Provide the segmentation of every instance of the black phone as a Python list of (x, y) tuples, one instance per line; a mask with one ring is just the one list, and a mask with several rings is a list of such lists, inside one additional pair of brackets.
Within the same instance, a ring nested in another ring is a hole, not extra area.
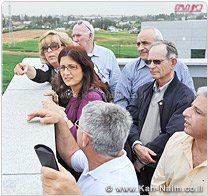
[(59, 171), (58, 165), (56, 161), (55, 156), (52, 150), (52, 149), (47, 146), (42, 144), (39, 144), (34, 147), (34, 148), (39, 159), (42, 166), (45, 166), (56, 170)]

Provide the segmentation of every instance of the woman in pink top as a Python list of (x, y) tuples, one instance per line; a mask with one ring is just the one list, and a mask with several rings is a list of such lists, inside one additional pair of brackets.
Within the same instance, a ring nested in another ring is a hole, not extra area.
[(58, 74), (53, 78), (52, 85), (54, 86), (55, 92), (60, 92), (62, 101), (68, 102), (65, 113), (59, 108), (53, 106), (55, 105), (50, 103), (53, 101), (47, 101), (43, 103), (44, 107), (49, 109), (56, 108), (55, 110), (63, 115), (68, 125), (69, 129), (73, 135), (76, 140), (77, 129), (74, 123), (80, 118), (82, 111), (83, 107), (88, 103), (92, 101), (99, 100), (108, 102), (110, 99), (107, 88), (106, 84), (99, 80), (94, 70), (92, 61), (91, 60), (84, 49), (79, 46), (70, 46), (64, 48), (60, 53), (58, 59), (60, 65)]

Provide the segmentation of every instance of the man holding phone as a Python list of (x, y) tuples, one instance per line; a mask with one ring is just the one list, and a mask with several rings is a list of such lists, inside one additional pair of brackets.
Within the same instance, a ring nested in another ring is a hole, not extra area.
[[(86, 105), (83, 109), (82, 114), (78, 123), (76, 123), (78, 127), (77, 138), (77, 144), (69, 130), (66, 123), (62, 116), (53, 111), (43, 109), (41, 110), (30, 113), (28, 120), (29, 121), (35, 117), (41, 117), (40, 123), (56, 123), (57, 127), (56, 133), (57, 135), (57, 147), (60, 155), (66, 163), (76, 171), (82, 173), (77, 183), (73, 176), (60, 165), (59, 166), (60, 172), (47, 167), (42, 167), (41, 171), (42, 175), (41, 179), (43, 188), (43, 193), (49, 195), (85, 195), (128, 194), (139, 194), (138, 189), (138, 183), (135, 171), (133, 166), (129, 159), (127, 158), (126, 153), (123, 149), (132, 123), (131, 117), (128, 111), (120, 106), (111, 103), (107, 103), (99, 101), (94, 101)], [(121, 191), (122, 186), (124, 188), (128, 187), (130, 191)]]

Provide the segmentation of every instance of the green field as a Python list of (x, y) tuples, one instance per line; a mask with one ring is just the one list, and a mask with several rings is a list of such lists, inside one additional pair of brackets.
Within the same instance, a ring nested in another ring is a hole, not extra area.
[[(108, 31), (98, 31), (100, 32), (95, 32), (95, 44), (103, 46), (112, 50), (117, 58), (134, 58), (138, 57), (138, 54), (136, 45), (136, 41), (137, 35), (135, 34), (128, 34), (130, 33), (123, 31), (125, 32), (112, 33)], [(3, 68), (2, 81), (3, 81), (2, 86), (2, 91), (3, 93), (6, 89), (11, 80), (14, 75), (14, 71), (13, 70), (17, 63), (21, 62), (24, 58), (28, 57), (29, 56), (20, 55), (10, 55), (4, 54), (3, 57), (2, 64), (3, 62), (2, 70)], [(3, 44), (2, 49), (3, 50), (13, 51), (30, 52), (37, 52), (39, 51), (38, 46), (39, 38), (37, 38), (32, 40), (15, 43), (15, 47), (14, 48), (10, 48), (9, 49), (8, 44)], [(70, 30), (67, 34), (71, 37), (72, 32)], [(30, 57), (39, 58), (36, 56), (30, 56)]]
[(8, 45), (9, 44), (3, 44), (3, 48), (2, 48), (3, 50), (14, 51), (29, 52), (39, 52), (38, 44), (39, 40), (39, 38), (37, 38), (32, 40), (20, 42), (15, 43), (15, 47), (13, 47), (9, 48)]
[[(136, 41), (137, 35), (135, 34), (129, 34), (128, 32), (124, 32), (112, 33), (108, 31), (98, 31), (100, 32), (95, 32), (95, 43), (98, 45), (104, 46), (104, 47), (108, 48), (113, 51), (116, 57), (125, 58), (131, 58), (138, 57), (138, 54), (136, 45)], [(9, 49), (8, 44), (3, 44), (3, 50), (15, 51), (30, 52), (37, 52), (39, 51), (38, 46), (39, 38), (35, 38), (37, 39), (21, 42), (16, 43), (14, 48), (10, 48)], [(71, 36), (71, 31), (69, 31), (67, 35)]]
[(2, 82), (3, 80), (2, 85), (2, 94), (4, 93), (6, 89), (14, 75), (14, 68), (16, 65), (17, 64), (21, 62), (25, 58), (40, 58), (38, 57), (33, 56), (17, 55), (13, 55), (3, 54), (2, 57)]

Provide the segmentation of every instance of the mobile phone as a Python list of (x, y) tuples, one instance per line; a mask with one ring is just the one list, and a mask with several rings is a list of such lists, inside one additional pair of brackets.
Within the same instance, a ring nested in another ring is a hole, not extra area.
[(52, 149), (47, 146), (42, 144), (37, 144), (39, 145), (34, 146), (34, 148), (39, 159), (42, 166), (45, 166), (56, 170), (59, 171), (58, 165), (56, 161), (54, 153), (53, 153)]

